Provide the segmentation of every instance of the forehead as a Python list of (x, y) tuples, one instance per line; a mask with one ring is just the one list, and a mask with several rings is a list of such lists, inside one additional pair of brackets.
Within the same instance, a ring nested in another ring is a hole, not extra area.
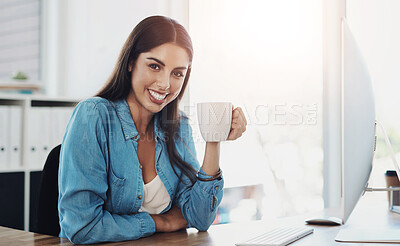
[(145, 59), (150, 57), (155, 58), (163, 62), (166, 66), (175, 67), (188, 67), (189, 63), (190, 63), (189, 56), (187, 53), (187, 51), (183, 48), (173, 43), (167, 43), (156, 47), (147, 52), (139, 54), (141, 59)]

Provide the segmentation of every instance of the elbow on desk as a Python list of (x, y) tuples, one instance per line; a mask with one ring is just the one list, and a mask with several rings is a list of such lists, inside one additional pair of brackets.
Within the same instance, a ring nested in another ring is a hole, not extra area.
[(81, 236), (79, 232), (65, 232), (66, 235), (65, 235), (70, 242), (74, 244), (87, 244), (94, 243), (87, 240), (85, 240), (85, 238)]
[(71, 243), (76, 244), (84, 244), (86, 243), (82, 240), (79, 240), (79, 238), (74, 236), (70, 237), (71, 236), (66, 235), (66, 237)]
[(60, 223), (61, 230), (62, 232), (60, 235), (60, 237), (64, 237), (68, 239), (71, 243), (76, 244), (87, 244), (96, 243), (88, 234), (87, 230), (84, 229), (86, 228), (80, 228), (82, 229), (78, 230), (71, 228), (67, 227), (63, 227), (62, 223)]
[(216, 217), (216, 209), (210, 213), (199, 213), (198, 211), (195, 213), (188, 213), (189, 209), (187, 209), (183, 215), (188, 223), (189, 227), (194, 228), (200, 231), (207, 231), (210, 227), (214, 221)]
[(194, 223), (191, 224), (191, 227), (193, 227), (200, 231), (206, 231), (208, 230), (215, 219), (216, 215), (215, 214), (211, 214), (208, 219), (203, 218), (203, 220), (199, 220)]
[(203, 225), (199, 226), (195, 226), (196, 229), (203, 232), (208, 230), (211, 225)]

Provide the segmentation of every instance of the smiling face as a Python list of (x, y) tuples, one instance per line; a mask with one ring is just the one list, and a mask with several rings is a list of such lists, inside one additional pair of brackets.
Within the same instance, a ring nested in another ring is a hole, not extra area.
[(139, 54), (134, 67), (129, 66), (129, 70), (132, 71), (131, 79), (132, 89), (128, 96), (128, 101), (134, 104), (139, 108), (153, 114), (161, 111), (164, 107), (178, 96), (181, 90), (188, 67), (190, 63), (189, 57), (185, 49), (173, 43), (167, 43), (156, 47), (147, 52)]

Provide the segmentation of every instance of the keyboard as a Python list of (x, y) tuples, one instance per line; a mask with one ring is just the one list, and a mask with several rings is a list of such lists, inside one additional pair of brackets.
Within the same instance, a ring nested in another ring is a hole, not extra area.
[(237, 243), (234, 245), (241, 246), (284, 246), (289, 244), (301, 238), (313, 233), (313, 229), (305, 227), (283, 227), (281, 228), (277, 228), (258, 236), (241, 243)]

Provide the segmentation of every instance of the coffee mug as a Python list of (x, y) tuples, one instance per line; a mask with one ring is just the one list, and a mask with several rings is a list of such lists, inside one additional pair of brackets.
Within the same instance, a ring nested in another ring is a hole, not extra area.
[[(400, 182), (398, 178), (397, 174), (395, 170), (387, 170), (385, 174), (386, 184), (387, 188), (392, 187), (400, 187)], [(400, 204), (400, 191), (393, 191), (393, 195), (392, 199), (393, 205), (399, 206)], [(390, 202), (390, 191), (388, 191), (388, 198)]]
[(206, 142), (219, 142), (227, 140), (230, 131), (232, 118), (232, 103), (226, 102), (206, 102), (204, 103), (197, 103), (197, 109), (198, 121), (201, 134), (203, 138)]

